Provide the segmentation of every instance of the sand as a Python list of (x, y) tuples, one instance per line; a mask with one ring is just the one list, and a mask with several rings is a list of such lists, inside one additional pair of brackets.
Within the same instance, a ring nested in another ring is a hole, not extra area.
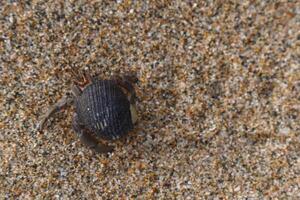
[[(27, 3), (0, 1), (0, 111), (0, 199), (195, 199), (300, 199), (300, 191), (300, 9), (299, 1), (193, 1), (189, 3), (178, 1), (160, 1), (140, 2), (119, 0), (109, 3), (98, 1), (31, 1)], [(136, 85), (139, 120), (135, 129), (125, 140), (114, 143), (116, 151), (107, 155), (98, 155), (79, 142), (71, 127), (73, 108), (66, 109), (51, 118), (42, 132), (35, 131), (38, 121), (47, 108), (69, 91), (72, 81), (70, 70), (86, 70), (103, 78), (130, 71), (138, 76), (139, 81)]]

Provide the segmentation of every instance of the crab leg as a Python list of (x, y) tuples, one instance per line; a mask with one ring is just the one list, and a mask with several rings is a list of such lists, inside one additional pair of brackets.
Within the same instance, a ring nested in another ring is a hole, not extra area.
[(99, 141), (86, 130), (83, 125), (79, 122), (77, 114), (74, 114), (73, 119), (72, 125), (73, 129), (79, 138), (82, 143), (86, 145), (90, 148), (94, 150), (98, 153), (107, 153), (113, 151), (113, 147), (102, 143)]
[(43, 129), (44, 125), (48, 118), (52, 117), (51, 116), (65, 107), (70, 105), (73, 101), (73, 98), (71, 96), (67, 95), (64, 95), (59, 101), (49, 108), (47, 112), (42, 116), (40, 121), (37, 126), (37, 130), (40, 131)]

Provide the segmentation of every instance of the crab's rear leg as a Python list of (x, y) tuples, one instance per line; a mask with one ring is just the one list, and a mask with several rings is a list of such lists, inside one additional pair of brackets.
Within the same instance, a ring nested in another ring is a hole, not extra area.
[(82, 143), (83, 143), (89, 147), (94, 150), (98, 153), (107, 153), (113, 151), (113, 148), (114, 147), (103, 144), (96, 139), (95, 137), (90, 134), (88, 130), (86, 130), (84, 126), (79, 122), (77, 114), (74, 114), (73, 119), (72, 125), (75, 132), (78, 136)]
[(42, 116), (40, 121), (39, 122), (37, 126), (37, 130), (40, 131), (42, 130), (44, 126), (46, 121), (54, 114), (59, 111), (68, 106), (72, 104), (74, 99), (71, 95), (67, 94), (63, 96), (59, 101), (49, 108), (47, 112)]

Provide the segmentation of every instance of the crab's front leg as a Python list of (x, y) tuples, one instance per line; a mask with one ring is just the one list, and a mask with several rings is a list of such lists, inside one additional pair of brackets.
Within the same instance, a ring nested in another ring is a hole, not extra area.
[(77, 114), (75, 113), (73, 117), (73, 120), (72, 125), (75, 132), (78, 136), (82, 143), (83, 143), (89, 147), (94, 150), (98, 153), (107, 153), (113, 151), (113, 148), (114, 147), (103, 144), (90, 134), (88, 130), (86, 130), (84, 126), (79, 122)]
[(47, 120), (48, 119), (55, 114), (55, 113), (72, 104), (74, 99), (70, 94), (67, 94), (63, 96), (59, 101), (49, 108), (47, 112), (42, 116), (40, 121), (39, 122), (37, 126), (37, 130), (40, 131), (43, 129), (44, 125)]

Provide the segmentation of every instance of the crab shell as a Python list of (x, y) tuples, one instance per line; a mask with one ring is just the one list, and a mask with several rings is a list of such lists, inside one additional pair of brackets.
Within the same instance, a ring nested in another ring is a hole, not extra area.
[(135, 105), (130, 103), (128, 95), (127, 96), (128, 91), (126, 91), (118, 85), (115, 81), (109, 80), (95, 80), (82, 89), (82, 93), (78, 96), (75, 97), (75, 108), (78, 119), (81, 124), (87, 129), (102, 139), (111, 140), (117, 139), (124, 136), (133, 129), (133, 125), (137, 120), (137, 115)]

